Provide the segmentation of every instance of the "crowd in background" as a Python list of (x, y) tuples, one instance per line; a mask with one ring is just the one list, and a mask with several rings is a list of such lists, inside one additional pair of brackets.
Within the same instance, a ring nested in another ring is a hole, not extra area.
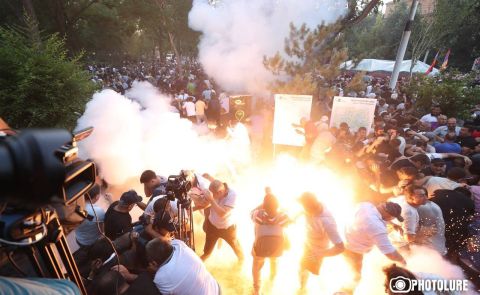
[[(373, 126), (363, 126), (354, 130), (346, 122), (334, 127), (328, 126), (333, 97), (318, 99), (313, 106), (321, 116), (319, 120), (304, 118), (298, 126), (307, 143), (297, 155), (304, 161), (319, 165), (325, 165), (354, 178), (358, 204), (353, 223), (345, 229), (337, 229), (334, 216), (310, 193), (303, 194), (300, 201), (304, 207), (308, 227), (306, 248), (301, 262), (300, 285), (305, 286), (309, 273), (318, 274), (323, 258), (342, 254), (354, 269), (357, 283), (361, 276), (363, 256), (375, 246), (395, 264), (385, 269), (386, 278), (391, 278), (399, 274), (412, 279), (421, 278), (421, 274), (410, 272), (404, 258), (413, 245), (427, 246), (452, 263), (461, 267), (467, 277), (480, 289), (480, 125), (476, 116), (480, 108), (471, 110), (474, 115), (470, 121), (444, 116), (441, 105), (432, 104), (430, 113), (418, 113), (415, 98), (400, 91), (393, 92), (388, 88), (389, 77), (366, 75), (363, 80), (364, 89), (357, 92), (344, 90), (353, 78), (352, 73), (344, 73), (329, 85), (337, 96), (377, 98)], [(96, 282), (90, 286), (95, 294), (108, 293), (118, 281), (122, 282), (126, 294), (148, 283), (148, 294), (190, 294), (184, 291), (196, 288), (198, 294), (219, 294), (221, 288), (201, 262), (211, 255), (217, 239), (224, 239), (232, 247), (241, 263), (244, 255), (238, 245), (234, 223), (230, 217), (236, 202), (236, 195), (226, 184), (213, 180), (209, 188), (199, 185), (200, 175), (192, 182), (204, 199), (194, 199), (195, 210), (205, 210), (205, 222), (203, 228), (207, 235), (203, 256), (199, 257), (181, 241), (174, 239), (178, 221), (175, 203), (170, 204), (162, 195), (152, 193), (165, 182), (151, 170), (139, 179), (144, 185), (149, 204), (141, 204), (141, 197), (134, 191), (126, 192), (104, 213), (98, 208), (105, 227), (105, 233), (122, 253), (113, 253), (107, 240), (99, 237), (77, 240), (83, 251), (84, 265), (88, 266), (84, 273), (88, 280)], [(207, 121), (207, 115), (220, 125), (222, 116), (229, 112), (229, 97), (224, 93), (217, 94), (211, 82), (202, 72), (196, 61), (181, 62), (191, 71), (185, 76), (176, 74), (177, 65), (174, 58), (163, 62), (127, 64), (120, 68), (90, 66), (95, 82), (123, 93), (134, 80), (146, 80), (173, 96), (172, 104), (182, 116), (199, 125)], [(260, 270), (268, 257), (271, 261), (271, 273), (275, 275), (276, 258), (281, 256), (284, 249), (284, 228), (293, 221), (278, 209), (278, 199), (268, 190), (264, 202), (251, 213), (255, 227), (255, 242), (252, 253), (253, 294), (261, 294)], [(145, 211), (146, 221), (143, 232), (137, 233), (129, 213), (135, 204)], [(265, 124), (274, 108), (264, 104), (260, 109), (253, 109), (249, 121), (253, 126), (257, 120)], [(182, 263), (191, 264), (199, 276), (186, 285), (179, 283), (172, 288), (172, 282), (189, 272)], [(263, 127), (251, 134), (254, 149), (262, 147), (270, 135)], [(168, 217), (157, 215), (161, 208), (167, 208)], [(173, 263), (169, 260), (175, 251), (181, 255)], [(345, 241), (339, 236), (338, 230), (344, 230)], [(172, 264), (161, 271), (163, 263)], [(399, 82), (400, 86), (408, 81), (402, 78)], [(95, 231), (93, 223), (87, 233)], [(100, 190), (92, 194), (98, 198)], [(122, 259), (111, 259), (118, 254)], [(351, 287), (344, 292), (354, 292)], [(167, 276), (166, 268), (172, 270)], [(153, 280), (149, 271), (155, 273)]]

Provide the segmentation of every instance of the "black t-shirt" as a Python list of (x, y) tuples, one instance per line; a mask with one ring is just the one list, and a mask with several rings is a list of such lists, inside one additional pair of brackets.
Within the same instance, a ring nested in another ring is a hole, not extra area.
[(430, 200), (435, 203), (441, 208), (443, 217), (445, 222), (445, 229), (446, 247), (450, 250), (459, 250), (464, 244), (465, 239), (468, 237), (468, 225), (471, 221), (475, 212), (474, 202), (471, 198), (460, 192), (452, 190), (442, 190), (444, 189), (434, 191), (434, 196)]
[(477, 144), (477, 142), (474, 137), (470, 136), (465, 136), (467, 137), (457, 137), (456, 141), (455, 142), (459, 144), (459, 145), (463, 147), (464, 146), (468, 146), (472, 147), (472, 150)]
[(119, 212), (113, 209), (118, 204), (118, 200), (117, 202), (112, 203), (105, 214), (104, 225), (105, 231), (105, 235), (113, 241), (114, 240), (119, 237), (123, 234), (132, 230), (132, 219), (129, 213)]
[(128, 289), (123, 295), (136, 295), (140, 294), (145, 295), (159, 295), (161, 294), (156, 286), (153, 281), (153, 276), (146, 272), (141, 272), (143, 273), (138, 274), (137, 278), (131, 283), (129, 288)]

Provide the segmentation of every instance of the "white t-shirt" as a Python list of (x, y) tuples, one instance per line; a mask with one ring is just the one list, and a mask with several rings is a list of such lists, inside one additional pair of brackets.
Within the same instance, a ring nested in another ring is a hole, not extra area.
[(236, 193), (232, 190), (228, 188), (228, 193), (226, 197), (223, 198), (216, 201), (219, 206), (223, 207), (232, 208), (226, 215), (222, 217), (218, 215), (214, 209), (210, 209), (209, 220), (216, 228), (221, 229), (226, 229), (235, 224), (235, 222), (232, 214), (236, 204), (236, 197), (237, 199)]
[(338, 244), (343, 242), (337, 230), (336, 222), (333, 216), (328, 210), (324, 208), (323, 212), (316, 216), (306, 216), (307, 234), (307, 240), (306, 244), (311, 248), (322, 250), (327, 249), (331, 241), (332, 244)]
[(461, 186), (460, 185), (460, 184), (449, 179), (442, 177), (431, 176), (423, 185), (427, 191), (428, 193), (428, 197), (430, 198), (434, 196), (434, 192), (437, 190), (442, 189), (453, 190)]
[(208, 271), (198, 255), (183, 242), (179, 240), (173, 240), (171, 244), (174, 250), (172, 256), (168, 262), (160, 267), (157, 271), (154, 278), (154, 282), (160, 292), (166, 295), (189, 295), (193, 294), (200, 295), (213, 295), (220, 294), (220, 288), (217, 282), (214, 278)]
[(345, 230), (346, 248), (356, 253), (364, 254), (369, 252), (375, 245), (384, 254), (389, 254), (397, 251), (390, 241), (388, 237), (386, 224), (377, 208), (372, 203), (363, 202), (358, 205), (354, 218), (351, 224), (347, 225)]
[[(94, 244), (96, 240), (100, 238), (101, 235), (98, 229), (97, 223), (104, 223), (105, 212), (102, 208), (95, 204), (93, 204), (93, 210), (91, 204), (86, 204), (85, 208), (89, 216), (94, 216), (92, 221), (85, 219), (75, 231), (76, 239), (82, 245), (86, 246)], [(95, 218), (95, 212), (98, 219), (98, 222)]]
[(445, 223), (443, 217), (441, 208), (434, 202), (429, 201), (425, 204), (417, 208), (420, 220), (420, 225), (418, 233), (415, 240), (415, 243), (429, 247), (438, 251), (441, 255), (445, 255), (447, 251), (445, 244), (446, 243), (445, 234)]
[[(165, 197), (167, 196), (161, 195), (154, 197), (148, 204), (145, 210), (144, 211), (144, 215), (147, 217), (153, 218), (155, 214), (154, 207), (155, 202), (161, 198)], [(177, 217), (178, 215), (177, 200), (175, 199), (174, 201), (170, 201), (170, 204), (172, 211), (174, 214), (173, 218)]]
[(190, 117), (190, 116), (194, 116), (196, 115), (195, 104), (193, 102), (189, 101), (188, 101), (184, 103), (184, 106), (183, 106), (186, 112), (186, 115)]
[(437, 118), (437, 117), (431, 115), (431, 114), (427, 114), (423, 116), (422, 117), (420, 120), (421, 122), (426, 123), (436, 123), (438, 121)]

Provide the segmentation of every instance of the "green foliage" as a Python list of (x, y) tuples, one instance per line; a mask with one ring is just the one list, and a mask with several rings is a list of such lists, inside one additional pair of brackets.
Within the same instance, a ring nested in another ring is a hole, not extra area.
[[(405, 57), (407, 59), (422, 59), (425, 53), (430, 50), (430, 58), (427, 62), (431, 62), (436, 52), (441, 48), (443, 55), (450, 47), (451, 53), (448, 66), (465, 71), (470, 70), (475, 58), (480, 56), (480, 0), (465, 0), (455, 1), (453, 5), (451, 0), (436, 0), (435, 9), (431, 15), (421, 15), (419, 8), (415, 17), (412, 33)], [(388, 59), (395, 59), (397, 49), (407, 19), (410, 1), (402, 1), (397, 3), (391, 14), (387, 16), (379, 16), (371, 15), (362, 22), (345, 30), (345, 36), (350, 58), (355, 59), (369, 58)]]
[(409, 94), (413, 97), (417, 96), (416, 105), (419, 114), (423, 114), (428, 113), (432, 104), (438, 104), (442, 107), (442, 112), (448, 116), (456, 117), (461, 119), (465, 119), (469, 118), (469, 111), (476, 105), (480, 103), (480, 86), (474, 86), (475, 74), (461, 75), (458, 73), (444, 73), (441, 77), (416, 76), (410, 84), (403, 91)]
[(27, 34), (18, 29), (0, 27), (0, 116), (14, 128), (45, 127), (59, 127), (72, 129), (79, 114), (83, 112), (84, 106), (93, 93), (95, 85), (89, 79), (88, 73), (82, 69), (79, 63), (80, 55), (73, 58), (69, 58), (62, 39), (55, 34), (49, 36), (39, 42), (35, 41)]

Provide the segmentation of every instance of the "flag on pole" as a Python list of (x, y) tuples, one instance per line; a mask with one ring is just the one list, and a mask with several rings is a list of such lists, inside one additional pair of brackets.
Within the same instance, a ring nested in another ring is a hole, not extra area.
[(450, 54), (450, 50), (449, 48), (445, 56), (444, 61), (442, 65), (440, 70), (442, 71), (446, 69), (448, 64), (449, 54)]
[(430, 74), (430, 73), (433, 69), (437, 62), (437, 59), (440, 52), (440, 49), (435, 56), (433, 61), (432, 63), (428, 69), (425, 73), (426, 75)]

